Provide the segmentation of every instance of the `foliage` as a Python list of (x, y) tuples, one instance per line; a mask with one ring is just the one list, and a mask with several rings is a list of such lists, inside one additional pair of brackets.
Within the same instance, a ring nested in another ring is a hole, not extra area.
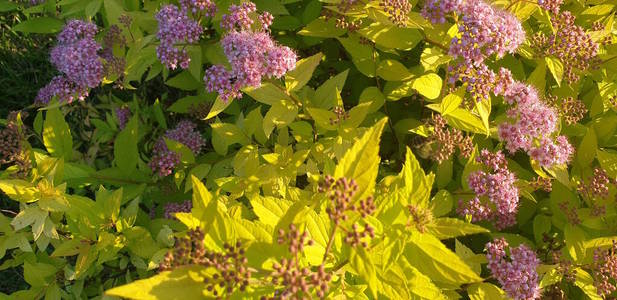
[(28, 286), (3, 296), (16, 299), (177, 299), (188, 298), (279, 299), (505, 299), (597, 299), (614, 297), (617, 289), (617, 238), (615, 198), (617, 194), (617, 87), (614, 6), (611, 1), (507, 0), (379, 0), (268, 0), (242, 1), (220, 0), (140, 1), (134, 0), (0, 1), (0, 10), (24, 18), (12, 26), (12, 34), (56, 38), (48, 58), (58, 74), (18, 111), (7, 115), (0, 133), (0, 189), (16, 205), (0, 214), (0, 269), (21, 270)]

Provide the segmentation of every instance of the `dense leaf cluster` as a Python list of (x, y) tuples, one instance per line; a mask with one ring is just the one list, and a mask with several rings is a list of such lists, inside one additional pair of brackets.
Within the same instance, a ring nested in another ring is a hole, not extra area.
[(12, 28), (21, 34), (46, 34), (57, 39), (49, 58), (59, 74), (33, 99), (25, 99), (24, 109), (6, 116), (0, 134), (0, 190), (17, 205), (0, 213), (0, 269), (21, 269), (28, 288), (2, 295), (14, 299), (526, 299), (603, 299), (617, 296), (617, 51), (614, 1), (540, 0), (183, 0), (84, 0), (0, 1), (0, 11), (19, 14), (24, 20)]

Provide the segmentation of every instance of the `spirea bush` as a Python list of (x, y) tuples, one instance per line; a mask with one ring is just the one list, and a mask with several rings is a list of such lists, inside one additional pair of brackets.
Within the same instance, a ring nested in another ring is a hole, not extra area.
[(48, 59), (58, 72), (34, 99), (23, 99), (23, 109), (7, 115), (0, 133), (0, 189), (6, 195), (0, 217), (0, 269), (15, 269), (29, 287), (2, 296), (14, 299), (580, 299), (614, 299), (617, 295), (617, 45), (614, 41), (616, 4), (614, 0), (233, 0), (121, 0), (5, 1), (0, 1), (0, 11), (16, 14), (22, 19), (12, 30), (25, 35), (46, 35), (56, 37)]

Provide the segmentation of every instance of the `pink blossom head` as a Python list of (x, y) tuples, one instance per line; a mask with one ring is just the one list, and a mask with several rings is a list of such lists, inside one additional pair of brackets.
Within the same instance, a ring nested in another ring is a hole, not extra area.
[(230, 31), (238, 29), (239, 30), (250, 30), (253, 23), (253, 21), (250, 16), (250, 14), (256, 12), (256, 5), (251, 2), (245, 2), (239, 5), (232, 4), (229, 8), (229, 14), (223, 15), (221, 23), (222, 28)]
[[(510, 247), (504, 238), (500, 238), (486, 244), (488, 268), (507, 294), (515, 300), (531, 300), (540, 298), (541, 292), (538, 284), (539, 278), (537, 271), (540, 261), (537, 257), (535, 252), (525, 245), (521, 245), (517, 247)], [(510, 258), (508, 261), (506, 250), (509, 246), (510, 253)]]
[(63, 76), (56, 76), (44, 87), (40, 89), (36, 98), (35, 99), (35, 103), (41, 105), (45, 105), (49, 103), (55, 96), (59, 102), (63, 102), (70, 103), (76, 100), (84, 100), (88, 95), (88, 89), (77, 86), (75, 83), (69, 80)]
[(518, 211), (519, 197), (519, 192), (516, 186), (516, 178), (513, 173), (507, 169), (507, 163), (504, 155), (500, 152), (492, 153), (487, 150), (482, 150), (480, 155), (477, 160), (483, 164), (486, 170), (481, 170), (471, 173), (468, 178), (468, 183), (471, 190), (475, 193), (475, 197), (466, 204), (460, 199), (458, 211), (461, 216), (470, 215), (473, 222), (488, 220), (492, 221), (499, 230), (516, 224), (516, 215)]
[(58, 34), (58, 43), (51, 51), (50, 60), (56, 67), (60, 71), (66, 75), (67, 79), (79, 86), (93, 88), (99, 85), (102, 80), (104, 72), (103, 62), (99, 56), (98, 52), (103, 47), (93, 39), (97, 29), (96, 25), (86, 22), (77, 20), (73, 20), (68, 23), (60, 34)]
[(157, 36), (161, 42), (156, 49), (157, 55), (159, 59), (167, 68), (172, 69), (179, 67), (185, 69), (189, 68), (190, 58), (186, 49), (175, 46), (181, 43), (186, 43), (190, 44), (198, 41), (203, 31), (203, 29), (197, 21), (193, 20), (184, 12), (174, 5), (166, 5), (154, 16), (158, 22), (158, 29)]

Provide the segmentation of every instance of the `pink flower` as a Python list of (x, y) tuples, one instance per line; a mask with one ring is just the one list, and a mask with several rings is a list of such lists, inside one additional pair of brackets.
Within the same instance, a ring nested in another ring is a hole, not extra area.
[(506, 142), (506, 147), (509, 152), (513, 153), (519, 150), (525, 151), (542, 166), (547, 167), (558, 164), (563, 164), (568, 163), (574, 150), (572, 146), (564, 136), (553, 138), (557, 130), (558, 116), (557, 112), (551, 107), (544, 103), (540, 100), (536, 90), (530, 86), (520, 82), (514, 82), (508, 84), (503, 93), (505, 102), (515, 106), (508, 110), (507, 114), (510, 120), (499, 125), (498, 130), (499, 139)]
[(173, 219), (175, 213), (190, 213), (192, 209), (192, 200), (186, 200), (186, 201), (179, 203), (169, 203), (165, 204), (164, 211), (164, 217), (167, 219)]
[(35, 99), (35, 103), (42, 105), (45, 105), (49, 103), (53, 97), (57, 97), (58, 102), (65, 102), (70, 103), (77, 99), (84, 100), (88, 95), (88, 89), (77, 86), (75, 83), (69, 80), (64, 76), (56, 76), (44, 87), (40, 89), (36, 98)]
[(50, 60), (56, 67), (60, 71), (66, 75), (67, 79), (79, 86), (93, 88), (99, 85), (102, 80), (104, 71), (103, 64), (97, 52), (103, 47), (93, 39), (97, 30), (96, 25), (84, 21), (76, 20), (70, 20), (61, 33), (57, 36), (58, 43), (51, 51)]
[(260, 87), (263, 77), (270, 77), (279, 78), (287, 72), (295, 67), (297, 56), (290, 48), (278, 45), (267, 32), (236, 31), (232, 31), (225, 36), (221, 42), (223, 47), (224, 52), (231, 66), (231, 71), (227, 70), (222, 66), (219, 65), (210, 67), (205, 73), (204, 80), (207, 90), (211, 92), (217, 92), (222, 99), (226, 101), (242, 96), (240, 90), (244, 87)]
[[(229, 14), (223, 15), (221, 23), (221, 28), (231, 31), (236, 29), (243, 30), (250, 30), (253, 23), (253, 21), (250, 17), (250, 13), (256, 12), (256, 5), (251, 2), (245, 2), (240, 5), (236, 5), (232, 4), (229, 8)], [(267, 17), (264, 21), (269, 19)]]
[(468, 64), (481, 65), (485, 58), (494, 54), (501, 57), (507, 53), (513, 53), (525, 39), (525, 33), (520, 22), (516, 17), (506, 11), (500, 10), (481, 0), (470, 0), (464, 2), (456, 11), (462, 15), (458, 24), (460, 37), (456, 37), (452, 39), (449, 53), (454, 57), (460, 57)]
[[(149, 165), (154, 172), (163, 177), (171, 174), (173, 170), (180, 162), (180, 155), (168, 148), (163, 138), (160, 138), (156, 143), (153, 149), (153, 156)], [(165, 133), (165, 137), (183, 144), (191, 150), (195, 154), (200, 153), (205, 143), (205, 141), (199, 132), (195, 131), (196, 125), (189, 121), (182, 121), (173, 129), (169, 130)]]
[(456, 11), (459, 11), (462, 5), (463, 0), (427, 0), (424, 5), (422, 12), (422, 16), (427, 19), (434, 23), (446, 23), (446, 15)]
[(115, 111), (118, 122), (119, 127), (121, 130), (124, 129), (129, 120), (131, 116), (131, 112), (129, 108), (127, 107), (123, 107), (119, 108), (116, 108)]
[(190, 10), (193, 14), (197, 14), (203, 12), (206, 17), (214, 17), (218, 9), (215, 3), (210, 0), (179, 0), (182, 9), (185, 13)]
[(174, 5), (167, 5), (162, 7), (155, 17), (158, 22), (158, 27), (157, 38), (159, 38), (160, 42), (156, 49), (157, 55), (161, 62), (169, 69), (175, 69), (179, 66), (184, 69), (189, 68), (190, 58), (186, 49), (182, 48), (177, 48), (176, 44), (185, 43), (190, 44), (198, 41), (203, 31), (203, 29), (198, 22), (189, 18), (185, 11), (181, 11)]
[(484, 220), (491, 220), (498, 229), (502, 229), (516, 224), (516, 215), (518, 210), (519, 196), (519, 191), (515, 184), (516, 178), (513, 173), (507, 169), (507, 163), (504, 156), (501, 152), (492, 153), (485, 149), (481, 153), (477, 160), (483, 164), (487, 170), (481, 170), (471, 173), (468, 178), (468, 184), (472, 191), (476, 194), (474, 198), (466, 204), (460, 199), (458, 211), (459, 215), (471, 215), (473, 223)]
[(505, 239), (496, 239), (492, 242), (487, 243), (486, 247), (487, 253), (488, 267), (492, 274), (498, 281), (504, 290), (508, 295), (516, 300), (525, 300), (538, 299), (541, 293), (538, 284), (539, 277), (536, 269), (540, 262), (535, 253), (525, 245), (521, 245), (515, 248), (510, 247), (510, 261), (506, 260), (506, 247), (509, 246)]

